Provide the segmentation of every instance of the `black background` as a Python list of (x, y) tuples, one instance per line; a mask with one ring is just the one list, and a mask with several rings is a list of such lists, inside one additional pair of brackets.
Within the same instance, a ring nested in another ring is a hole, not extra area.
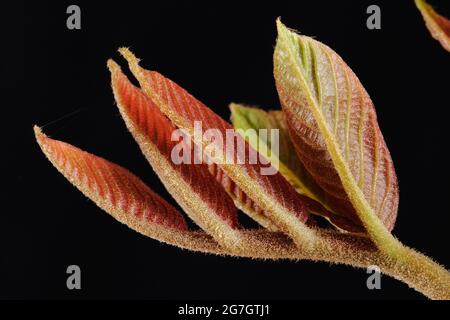
[[(71, 2), (2, 4), (1, 51), (2, 97), (2, 124), (3, 186), (0, 219), (0, 298), (98, 298), (217, 299), (412, 298), (424, 298), (404, 284), (386, 277), (382, 277), (382, 290), (369, 291), (366, 287), (367, 274), (362, 270), (311, 262), (277, 262), (215, 257), (181, 250), (151, 240), (118, 223), (85, 198), (53, 168), (40, 151), (34, 139), (32, 125), (38, 123), (49, 136), (63, 140), (129, 168), (155, 190), (170, 199), (129, 134), (114, 105), (106, 59), (112, 57), (124, 65), (115, 50), (120, 46), (129, 46), (143, 61), (142, 66), (157, 70), (180, 84), (222, 116), (229, 119), (228, 103), (233, 101), (259, 105), (265, 108), (279, 108), (272, 72), (272, 54), (276, 36), (275, 19), (280, 16), (286, 25), (327, 44), (340, 54), (359, 77), (375, 103), (380, 125), (396, 166), (400, 187), (400, 209), (394, 233), (405, 243), (431, 256), (446, 266), (450, 265), (447, 245), (449, 220), (448, 125), (450, 55), (430, 35), (412, 1), (297, 1), (288, 2), (171, 2), (167, 1)], [(66, 266), (78, 264), (82, 271), (82, 291), (69, 291), (66, 287)], [(66, 29), (66, 9), (69, 4), (79, 4), (82, 14), (82, 30)], [(382, 14), (382, 30), (366, 29), (366, 7), (371, 4), (380, 5)], [(444, 0), (431, 1), (442, 14), (450, 16), (450, 10)]]

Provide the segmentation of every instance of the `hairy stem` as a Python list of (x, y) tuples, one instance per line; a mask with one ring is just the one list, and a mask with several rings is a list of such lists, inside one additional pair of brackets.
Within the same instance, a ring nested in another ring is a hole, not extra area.
[[(208, 251), (209, 253), (220, 254), (262, 259), (281, 259), (321, 261), (352, 266), (360, 268), (366, 268), (371, 265), (379, 266), (381, 272), (405, 283), (410, 287), (432, 299), (450, 299), (450, 274), (446, 269), (422, 254), (403, 245), (401, 253), (394, 258), (381, 252), (367, 237), (360, 235), (339, 233), (335, 232), (316, 230), (317, 237), (312, 246), (299, 248), (284, 234), (277, 232), (269, 232), (265, 230), (246, 230), (241, 232), (245, 245), (242, 250), (230, 252), (218, 247)], [(187, 247), (191, 250), (196, 248)]]
[[(281, 232), (275, 232), (262, 229), (258, 230), (240, 230), (241, 245), (231, 251), (221, 246), (206, 232), (190, 231), (159, 230), (158, 235), (166, 235), (162, 238), (159, 236), (158, 240), (175, 246), (194, 251), (212, 254), (259, 259), (267, 259), (274, 260), (285, 259), (298, 261), (302, 260), (321, 261), (336, 264), (342, 264), (359, 268), (366, 268), (372, 265), (378, 266), (381, 272), (405, 283), (410, 287), (423, 294), (430, 299), (450, 299), (450, 275), (447, 270), (424, 255), (408, 247), (402, 247), (403, 253), (395, 258), (380, 251), (367, 236), (348, 233), (341, 233), (334, 231), (315, 230), (316, 237), (312, 245), (300, 248), (285, 234)], [(155, 229), (140, 221), (130, 222), (117, 217), (118, 220), (128, 225), (136, 231), (155, 239)]]
[(313, 256), (317, 253), (317, 260), (321, 260), (334, 259), (338, 262), (349, 264), (359, 267), (366, 267), (371, 264), (379, 267), (383, 273), (387, 274), (407, 284), (419, 292), (431, 299), (450, 299), (450, 274), (447, 270), (424, 255), (406, 246), (402, 246), (397, 255), (393, 256), (385, 253), (372, 247), (354, 247), (349, 250), (341, 239), (333, 235), (328, 235), (317, 240), (317, 251), (309, 253)]

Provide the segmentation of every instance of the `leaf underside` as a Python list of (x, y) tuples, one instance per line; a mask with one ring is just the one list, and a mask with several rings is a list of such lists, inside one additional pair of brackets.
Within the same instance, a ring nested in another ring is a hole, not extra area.
[[(185, 142), (172, 141), (171, 136), (175, 128), (171, 123), (142, 91), (131, 83), (122, 72), (116, 63), (111, 60), (107, 63), (111, 72), (112, 86), (115, 98), (123, 119), (147, 159), (167, 189), (184, 210), (199, 226), (212, 235), (221, 243), (226, 246), (237, 242), (239, 237), (235, 229), (239, 227), (237, 219), (237, 211), (232, 200), (220, 185), (208, 171), (207, 165), (203, 163), (199, 164), (174, 164), (171, 158), (171, 152), (177, 144)], [(194, 150), (187, 144), (190, 156), (194, 157)]]
[(300, 35), (288, 29), (278, 20), (278, 37), (274, 55), (274, 72), (277, 88), (283, 111), (288, 121), (290, 134), (300, 160), (314, 179), (326, 193), (328, 201), (334, 212), (344, 219), (349, 219), (355, 224), (362, 225), (361, 217), (368, 221), (377, 215), (387, 229), (392, 230), (397, 216), (398, 196), (397, 180), (391, 157), (378, 125), (375, 111), (372, 101), (356, 76), (340, 57), (330, 48), (312, 38)]
[(69, 144), (49, 138), (41, 132), (40, 128), (35, 127), (35, 136), (43, 152), (59, 172), (85, 195), (116, 219), (137, 231), (156, 240), (197, 251), (208, 252), (220, 252), (221, 250), (217, 243), (209, 236), (203, 233), (189, 231), (186, 223), (182, 215), (168, 203), (144, 184), (140, 179), (135, 176), (126, 169), (106, 160), (79, 149)]
[[(225, 161), (224, 155), (237, 159), (236, 149), (227, 150), (223, 144), (219, 144), (214, 140), (205, 139), (202, 135), (194, 134), (194, 121), (201, 121), (203, 131), (214, 129), (219, 131), (225, 138), (227, 130), (233, 131), (233, 127), (182, 88), (157, 72), (146, 70), (140, 67), (137, 59), (128, 49), (122, 48), (120, 52), (127, 60), (131, 71), (139, 82), (143, 91), (171, 121), (175, 125), (190, 134), (195, 143), (206, 148), (213, 148), (218, 157), (223, 156), (219, 160), (213, 159), (227, 175), (246, 194), (255, 201), (277, 227), (286, 232), (300, 245), (307, 245), (313, 236), (313, 232), (304, 223), (307, 218), (307, 209), (304, 203), (295, 190), (278, 172), (274, 175), (261, 175), (262, 163), (250, 164), (246, 161), (242, 164), (236, 163), (230, 164)], [(238, 135), (235, 136), (237, 143), (242, 143), (245, 147), (245, 155), (248, 155), (250, 146)]]
[(440, 43), (446, 50), (450, 52), (450, 20), (443, 16), (438, 14), (432, 7), (423, 0), (415, 0), (416, 5), (422, 15), (427, 27), (431, 34), (433, 38), (440, 42)]

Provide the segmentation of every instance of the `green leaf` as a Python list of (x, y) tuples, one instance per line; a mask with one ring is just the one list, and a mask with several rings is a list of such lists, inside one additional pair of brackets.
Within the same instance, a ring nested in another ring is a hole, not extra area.
[[(231, 103), (229, 107), (231, 111), (231, 120), (235, 129), (241, 129), (247, 132), (245, 138), (255, 150), (256, 149), (273, 162), (279, 163), (279, 170), (283, 177), (291, 183), (297, 192), (323, 205), (310, 205), (311, 213), (326, 217), (333, 224), (343, 229), (350, 231), (361, 231), (361, 228), (332, 209), (324, 190), (315, 182), (313, 177), (308, 172), (297, 156), (295, 149), (290, 137), (288, 126), (285, 115), (281, 110), (267, 111), (258, 108), (235, 103)], [(278, 153), (272, 152), (272, 143), (270, 133), (258, 134), (260, 129), (279, 129), (279, 146)], [(251, 136), (254, 131), (258, 137), (255, 139)]]
[[(229, 105), (231, 112), (231, 120), (234, 128), (243, 130), (248, 132), (247, 140), (253, 148), (258, 150), (266, 157), (274, 161), (279, 161), (279, 169), (281, 174), (295, 187), (298, 192), (315, 200), (319, 201), (321, 197), (321, 188), (315, 183), (299, 160), (294, 150), (288, 131), (286, 120), (282, 111), (271, 111), (267, 112), (261, 109), (233, 103)], [(279, 149), (278, 154), (272, 151), (272, 144), (270, 132), (273, 129), (279, 129)], [(257, 139), (250, 138), (253, 131), (248, 129), (254, 129), (257, 135)], [(260, 129), (267, 129), (268, 134), (258, 134)]]

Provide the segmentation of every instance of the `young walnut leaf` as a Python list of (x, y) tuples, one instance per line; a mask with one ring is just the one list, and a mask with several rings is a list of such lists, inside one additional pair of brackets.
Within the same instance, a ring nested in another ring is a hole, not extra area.
[[(210, 234), (221, 244), (227, 248), (235, 249), (234, 246), (239, 244), (240, 238), (238, 230), (237, 211), (232, 200), (210, 173), (206, 164), (183, 163), (175, 164), (171, 158), (171, 154), (177, 144), (182, 142), (172, 141), (171, 136), (176, 129), (151, 100), (138, 88), (133, 85), (122, 72), (119, 66), (114, 61), (108, 60), (108, 67), (111, 73), (111, 79), (114, 95), (121, 114), (129, 130), (140, 147), (143, 153), (169, 192), (196, 224)], [(190, 155), (193, 160), (194, 153), (190, 145), (183, 146), (191, 151)]]
[[(252, 199), (260, 206), (276, 226), (290, 235), (299, 246), (309, 246), (314, 238), (314, 231), (308, 228), (304, 223), (307, 218), (307, 208), (295, 190), (278, 172), (273, 175), (263, 175), (261, 172), (262, 164), (251, 164), (247, 161), (243, 164), (236, 162), (228, 164), (224, 156), (231, 152), (233, 158), (238, 158), (236, 149), (229, 150), (225, 147), (225, 143), (220, 143), (215, 139), (207, 139), (204, 135), (195, 133), (195, 121), (201, 121), (204, 132), (210, 129), (216, 130), (221, 133), (222, 137), (226, 137), (227, 130), (233, 132), (233, 127), (182, 88), (157, 72), (145, 70), (139, 66), (139, 61), (128, 49), (122, 48), (120, 52), (127, 60), (131, 71), (139, 82), (143, 91), (175, 125), (190, 134), (196, 144), (201, 145), (205, 148), (213, 149), (216, 156), (222, 158), (214, 160), (226, 174)], [(235, 135), (237, 143), (245, 146), (244, 154), (248, 155), (250, 146), (239, 135)]]
[[(345, 217), (333, 211), (328, 203), (328, 196), (323, 190), (314, 180), (298, 158), (288, 132), (288, 126), (285, 115), (282, 111), (265, 111), (261, 109), (232, 103), (230, 106), (232, 117), (232, 122), (235, 129), (249, 130), (248, 136), (252, 134), (256, 135), (256, 139), (249, 137), (248, 142), (255, 148), (264, 143), (268, 147), (258, 148), (259, 152), (268, 151), (263, 155), (269, 158), (279, 162), (279, 171), (293, 186), (298, 192), (309, 198), (303, 198), (310, 212), (316, 214), (326, 217), (334, 224), (339, 227), (346, 230), (355, 232), (362, 231), (361, 227)], [(279, 129), (279, 147), (278, 154), (271, 152), (271, 135), (267, 134), (258, 135), (260, 129), (264, 130)]]
[[(375, 111), (372, 101), (356, 76), (340, 57), (330, 48), (312, 38), (300, 35), (287, 28), (277, 20), (278, 36), (274, 56), (274, 73), (278, 92), (282, 107), (288, 121), (292, 140), (298, 155), (305, 167), (327, 194), (334, 210), (357, 224), (362, 224), (378, 245), (383, 245), (385, 239), (389, 238), (396, 219), (398, 202), (398, 189), (396, 176), (390, 155), (378, 125)], [(391, 242), (386, 249), (394, 249)]]
[(216, 242), (209, 236), (203, 233), (189, 231), (183, 216), (173, 207), (147, 187), (142, 181), (127, 170), (115, 164), (63, 142), (52, 139), (43, 134), (39, 127), (34, 127), (36, 139), (43, 152), (58, 171), (87, 197), (94, 201), (97, 205), (116, 219), (142, 234), (166, 243), (196, 251), (218, 253), (222, 251)]
[(440, 42), (445, 49), (450, 52), (450, 20), (440, 15), (424, 0), (415, 0), (416, 5), (422, 15), (427, 27), (429, 30), (433, 38)]
[[(294, 187), (298, 192), (318, 201), (321, 198), (316, 195), (320, 192), (320, 188), (309, 175), (298, 158), (295, 152), (288, 132), (286, 120), (282, 111), (271, 111), (267, 112), (261, 109), (233, 103), (229, 105), (231, 113), (231, 121), (235, 129), (243, 129), (247, 134), (246, 139), (251, 146), (273, 161), (279, 161), (279, 171)], [(273, 129), (279, 130), (279, 137), (278, 142), (279, 146), (278, 155), (273, 150), (270, 132)], [(260, 130), (267, 130), (267, 134), (259, 134)]]

